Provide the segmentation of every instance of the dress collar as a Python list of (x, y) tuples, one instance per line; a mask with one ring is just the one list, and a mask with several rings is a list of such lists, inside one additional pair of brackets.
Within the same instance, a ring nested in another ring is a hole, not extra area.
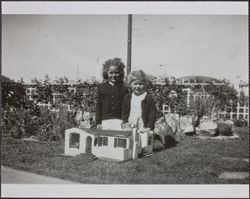
[(113, 83), (108, 81), (107, 84), (113, 87), (119, 86), (124, 82), (119, 82), (116, 84)]
[(142, 93), (144, 94), (138, 96), (133, 93), (132, 92), (132, 97), (138, 99), (142, 100), (141, 101), (145, 99), (147, 94), (147, 92)]
[(109, 81), (108, 83), (112, 86), (115, 86), (115, 84)]

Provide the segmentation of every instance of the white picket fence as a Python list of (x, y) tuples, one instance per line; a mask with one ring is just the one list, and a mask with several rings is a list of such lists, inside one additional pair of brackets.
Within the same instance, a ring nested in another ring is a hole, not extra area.
[[(233, 119), (240, 119), (247, 120), (247, 121), (249, 125), (249, 107), (246, 105), (242, 106), (238, 103), (236, 108), (236, 112), (232, 112), (234, 111), (230, 108), (226, 108), (226, 111), (222, 111), (217, 114), (222, 117), (227, 118), (227, 117), (232, 120)], [(163, 115), (171, 113), (177, 113), (174, 111), (172, 111), (169, 105), (163, 104), (162, 111)]]
[[(38, 105), (40, 107), (47, 107), (49, 110), (57, 112), (58, 111), (60, 111), (54, 107), (51, 106), (53, 105), (49, 102), (50, 103), (43, 103), (39, 102), (35, 104)], [(70, 112), (73, 112), (74, 111), (72, 106), (67, 104), (63, 104), (61, 105), (67, 108), (66, 110)]]
[(240, 107), (239, 102), (236, 108), (236, 112), (232, 112), (234, 111), (230, 108), (226, 108), (226, 110), (222, 112), (219, 112), (219, 115), (222, 115), (224, 117), (229, 117), (231, 119), (240, 119), (247, 120), (248, 122), (249, 118), (249, 115), (248, 110), (249, 112), (249, 107), (247, 105), (241, 106)]
[[(163, 104), (162, 111), (163, 115), (172, 113), (171, 109), (169, 105)], [(175, 112), (175, 111), (174, 110), (174, 112)]]

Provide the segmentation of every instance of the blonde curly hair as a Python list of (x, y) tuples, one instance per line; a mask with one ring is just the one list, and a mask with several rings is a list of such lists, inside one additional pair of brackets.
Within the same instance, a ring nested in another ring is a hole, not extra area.
[(131, 84), (132, 82), (137, 80), (142, 81), (147, 85), (149, 84), (149, 79), (145, 72), (141, 71), (143, 70), (139, 70), (137, 71), (132, 71), (129, 75), (127, 79), (128, 84)]

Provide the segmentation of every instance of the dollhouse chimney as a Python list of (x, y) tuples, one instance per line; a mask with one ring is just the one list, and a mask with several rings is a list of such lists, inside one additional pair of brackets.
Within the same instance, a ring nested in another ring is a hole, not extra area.
[(137, 128), (135, 128), (132, 130), (133, 136), (133, 154), (132, 158), (134, 159), (138, 158), (139, 150), (139, 133)]

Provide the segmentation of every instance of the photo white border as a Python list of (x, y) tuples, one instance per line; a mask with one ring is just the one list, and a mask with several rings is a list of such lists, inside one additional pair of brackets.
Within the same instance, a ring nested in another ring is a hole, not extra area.
[[(220, 185), (222, 184), (214, 185), (179, 185), (164, 185), (160, 184), (146, 185), (96, 185), (92, 184), (60, 185), (50, 185), (18, 184), (1, 184), (1, 197), (64, 197), (111, 198), (116, 198), (120, 197), (125, 198), (200, 198), (249, 198), (249, 185)], [(2, 15), (9, 14), (179, 14), (185, 14), (224, 15), (248, 15), (248, 2), (116, 2), (104, 2), (100, 1), (96, 2), (34, 2), (2, 2)]]
[(135, 2), (137, 1), (129, 2), (118, 2), (120, 1), (112, 2), (108, 1), (108, 2), (101, 1), (95, 2), (76, 2), (71, 2), (2, 2), (2, 14), (194, 14), (229, 15), (248, 15), (248, 2), (168, 2), (162, 2), (158, 1), (154, 2)]
[(51, 198), (56, 197), (62, 198), (65, 197), (75, 198), (79, 197), (84, 198), (128, 198), (203, 198), (201, 197), (210, 198), (249, 198), (249, 185), (181, 185), (163, 185), (159, 184), (149, 185), (116, 185), (118, 184), (110, 185), (96, 185), (90, 184), (86, 185), (71, 184), (65, 185), (50, 185), (16, 184), (11, 185), (9, 184), (2, 184), (2, 197), (38, 197), (42, 198), (47, 197)]

